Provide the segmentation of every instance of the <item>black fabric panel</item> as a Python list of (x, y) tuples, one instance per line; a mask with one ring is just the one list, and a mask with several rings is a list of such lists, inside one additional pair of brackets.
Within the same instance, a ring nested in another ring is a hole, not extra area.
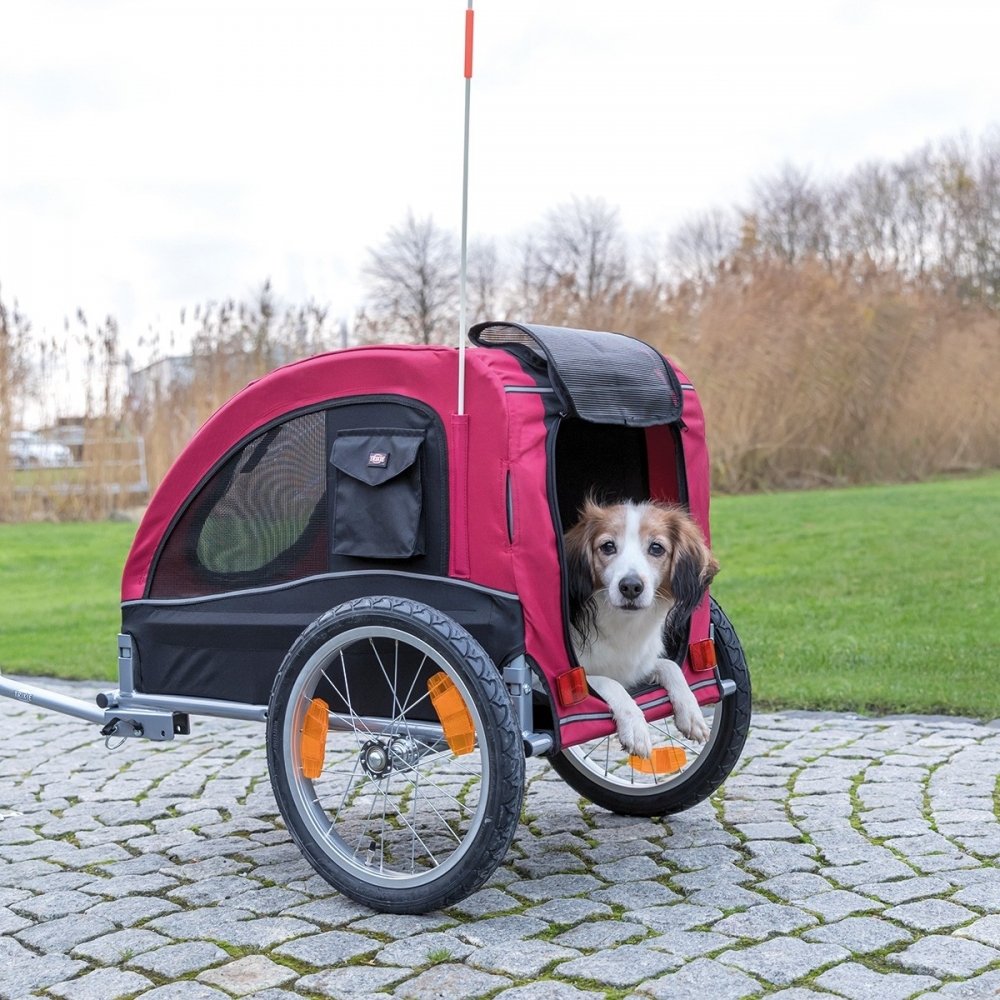
[(560, 522), (564, 531), (574, 524), (585, 499), (591, 495), (598, 503), (639, 502), (649, 499), (649, 484), (645, 433), (641, 428), (592, 423), (574, 418), (566, 418), (558, 426), (555, 453), (555, 474)]
[(140, 666), (135, 688), (143, 693), (212, 698), (251, 704), (267, 703), (272, 682), (288, 649), (311, 622), (335, 605), (363, 596), (390, 595), (420, 601), (450, 616), (473, 635), (499, 667), (523, 651), (524, 629), (520, 603), (515, 598), (433, 577), (412, 577), (387, 573), (360, 573), (302, 581), (279, 589), (232, 594), (220, 598), (176, 604), (139, 602), (122, 605), (122, 630), (135, 638)]
[(596, 423), (624, 424), (642, 427), (675, 422), (680, 419), (683, 404), (679, 381), (673, 369), (659, 353), (642, 341), (620, 334), (535, 325), (500, 323), (481, 323), (472, 327), (468, 336), (479, 346), (507, 348), (524, 362), (528, 350), (547, 363), (550, 378), (567, 412)]
[[(331, 523), (329, 568), (331, 572), (380, 569), (443, 576), (448, 572), (449, 512), (448, 507), (449, 488), (445, 431), (433, 409), (399, 397), (358, 397), (346, 405), (337, 405), (327, 410), (327, 431), (331, 460), (328, 466)], [(371, 451), (388, 453), (387, 483), (372, 487), (365, 497), (360, 481), (343, 496), (344, 470), (337, 465), (353, 465), (367, 440)], [(393, 468), (410, 456), (414, 439), (421, 442), (402, 476), (392, 479)], [(385, 499), (374, 501), (374, 495), (386, 490)], [(338, 451), (337, 463), (332, 460), (334, 449)], [(348, 438), (350, 445), (339, 445)]]

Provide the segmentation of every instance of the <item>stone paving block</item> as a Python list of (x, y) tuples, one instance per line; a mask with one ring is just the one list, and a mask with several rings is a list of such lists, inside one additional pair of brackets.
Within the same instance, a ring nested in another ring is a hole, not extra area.
[(788, 934), (816, 924), (819, 920), (814, 916), (793, 906), (769, 903), (765, 903), (740, 913), (733, 914), (715, 923), (712, 928), (716, 932), (734, 937), (747, 938), (760, 941), (776, 933)]
[(239, 997), (255, 994), (270, 988), (280, 986), (297, 978), (298, 974), (286, 966), (279, 965), (263, 955), (251, 955), (198, 974), (198, 980), (222, 988), (227, 992)]
[(348, 928), (353, 932), (383, 934), (393, 939), (408, 937), (452, 926), (456, 923), (455, 919), (439, 911), (427, 914), (404, 914), (378, 913), (352, 922)]
[(530, 901), (537, 902), (551, 898), (588, 895), (597, 890), (606, 887), (605, 883), (588, 874), (572, 874), (568, 875), (551, 875), (539, 879), (517, 881), (507, 886), (507, 891)]
[(0, 909), (0, 935), (12, 934), (21, 929), (33, 926), (33, 922), (30, 918), (20, 916), (14, 913), (5, 906)]
[(297, 989), (310, 994), (342, 1000), (353, 997), (366, 998), (385, 995), (382, 991), (388, 989), (390, 985), (410, 976), (410, 971), (398, 968), (383, 968), (367, 966), (348, 966), (343, 968), (327, 970), (299, 978), (295, 984)]
[(991, 914), (977, 920), (969, 925), (953, 931), (955, 935), (975, 940), (1000, 950), (1000, 914)]
[(758, 995), (764, 991), (761, 984), (743, 973), (714, 961), (706, 959), (699, 959), (683, 967), (680, 971), (668, 974), (639, 986), (639, 992), (659, 1000), (737, 1000)]
[[(477, 948), (463, 941), (456, 935), (438, 932), (428, 932), (382, 946), (376, 956), (376, 963), (384, 965), (390, 965), (408, 968), (416, 968), (427, 964), (435, 954), (447, 953), (449, 960), (460, 960), (465, 958)], [(288, 951), (291, 946), (279, 950), (297, 957), (293, 952)], [(306, 939), (302, 944), (306, 948), (310, 939)], [(379, 947), (374, 941), (369, 947), (370, 951), (372, 946)], [(312, 964), (331, 964), (315, 962)]]
[(511, 983), (509, 979), (470, 968), (463, 965), (446, 964), (436, 966), (407, 981), (396, 988), (393, 995), (404, 1000), (443, 1000), (461, 997), (470, 1000), (490, 994)]
[(891, 882), (863, 884), (856, 886), (858, 892), (866, 895), (873, 896), (888, 903), (899, 904), (912, 900), (949, 892), (948, 883), (942, 878), (931, 876), (923, 876)]
[(697, 958), (733, 945), (735, 941), (728, 936), (714, 932), (678, 930), (655, 935), (642, 941), (643, 946), (665, 951), (684, 959)]
[(581, 990), (574, 986), (564, 983), (549, 980), (512, 988), (504, 991), (497, 995), (493, 1000), (603, 1000), (604, 994)]
[(47, 893), (14, 902), (9, 908), (18, 914), (37, 920), (49, 920), (81, 912), (94, 905), (94, 897), (76, 890), (67, 890)]
[(4, 965), (3, 976), (0, 980), (0, 1000), (18, 1000), (28, 994), (69, 979), (86, 968), (86, 963), (61, 955), (48, 955), (40, 957), (30, 957), (12, 962), (8, 960)]
[(987, 910), (1000, 910), (1000, 885), (988, 882), (970, 884), (956, 892), (951, 898), (961, 904)]
[(881, 860), (841, 866), (833, 866), (820, 869), (821, 875), (847, 888), (855, 888), (863, 885), (884, 883), (894, 879), (913, 877), (913, 869), (898, 860)]
[(189, 973), (200, 971), (230, 958), (226, 952), (210, 942), (196, 942), (192, 941), (168, 946), (141, 954), (126, 961), (126, 967), (152, 973), (166, 978), (178, 978)]
[(67, 953), (76, 945), (89, 939), (98, 937), (114, 930), (114, 924), (105, 919), (84, 914), (75, 915), (36, 924), (17, 933), (16, 938), (34, 950), (46, 953)]
[(596, 875), (608, 882), (615, 883), (633, 883), (657, 878), (667, 873), (667, 869), (659, 866), (649, 857), (645, 855), (639, 855), (634, 857), (627, 857), (611, 862), (597, 865), (592, 869)]
[(834, 890), (799, 900), (798, 904), (805, 910), (816, 913), (827, 922), (836, 921), (853, 914), (883, 910), (886, 904), (847, 890)]
[(888, 956), (887, 961), (905, 969), (938, 977), (970, 977), (994, 962), (1000, 961), (1000, 951), (974, 941), (952, 936), (932, 935), (916, 941), (903, 951)]
[(853, 1000), (871, 1000), (876, 997), (880, 1000), (907, 1000), (922, 990), (928, 990), (941, 984), (935, 977), (897, 973), (880, 973), (854, 962), (845, 962), (821, 974), (816, 980), (817, 985)]
[(766, 897), (750, 890), (737, 885), (721, 884), (687, 894), (687, 902), (699, 906), (717, 907), (722, 910), (743, 910), (770, 902)]
[(661, 856), (678, 870), (683, 871), (691, 871), (706, 868), (725, 863), (734, 864), (739, 863), (742, 859), (739, 853), (728, 847), (717, 845), (709, 847), (678, 849), (664, 849)]
[(69, 981), (55, 984), (47, 988), (48, 993), (70, 1000), (117, 1000), (122, 997), (132, 996), (153, 986), (151, 981), (138, 973), (116, 969), (99, 969)]
[(741, 950), (731, 950), (718, 955), (716, 960), (724, 964), (735, 966), (773, 985), (784, 986), (829, 964), (848, 958), (850, 954), (845, 948), (830, 944), (808, 943), (796, 938), (776, 938)]
[(678, 968), (683, 963), (676, 956), (635, 945), (621, 945), (615, 949), (561, 963), (554, 970), (555, 975), (565, 977), (578, 977), (621, 988), (634, 985), (657, 976), (667, 970)]
[(551, 925), (574, 925), (584, 920), (610, 915), (612, 911), (609, 906), (591, 900), (575, 898), (551, 900), (525, 910), (523, 915), (541, 920)]
[(523, 859), (516, 860), (513, 864), (519, 875), (532, 879), (553, 875), (562, 875), (567, 873), (587, 871), (589, 867), (588, 863), (576, 855), (565, 852), (554, 852), (528, 856)]
[(113, 932), (84, 942), (71, 949), (72, 956), (102, 965), (117, 965), (122, 963), (126, 958), (172, 944), (170, 939), (151, 930), (134, 928)]
[(671, 880), (674, 884), (687, 891), (692, 891), (722, 884), (741, 884), (753, 881), (753, 875), (733, 864), (723, 863), (711, 867), (688, 872), (684, 872), (673, 875)]
[(181, 908), (177, 904), (164, 899), (140, 897), (129, 897), (123, 900), (102, 902), (93, 905), (86, 911), (87, 915), (106, 919), (118, 927), (130, 927), (144, 921), (177, 912)]
[(173, 983), (153, 989), (140, 995), (142, 1000), (232, 1000), (228, 994), (202, 983), (192, 980), (187, 980)]
[(450, 909), (461, 915), (475, 918), (489, 915), (502, 913), (508, 910), (520, 908), (521, 903), (509, 894), (499, 889), (493, 888), (485, 888), (452, 905)]
[(801, 837), (801, 833), (797, 827), (786, 821), (772, 821), (770, 822), (756, 822), (736, 824), (736, 828), (749, 840), (789, 840), (798, 841)]
[(799, 901), (833, 889), (830, 882), (818, 875), (807, 872), (792, 872), (767, 879), (756, 884), (754, 888), (759, 891), (764, 891), (787, 901)]
[(290, 917), (262, 917), (254, 919), (221, 923), (213, 934), (213, 939), (228, 945), (266, 950), (292, 939), (315, 933), (317, 929), (313, 924)]
[(802, 936), (805, 940), (842, 946), (857, 954), (866, 954), (878, 951), (891, 946), (913, 940), (913, 934), (893, 924), (871, 917), (849, 917), (841, 920), (805, 931)]
[(451, 928), (448, 932), (476, 947), (501, 943), (520, 941), (548, 929), (548, 924), (536, 918), (524, 915), (511, 915), (490, 918)]
[(687, 930), (704, 925), (712, 924), (723, 916), (722, 911), (714, 907), (700, 906), (684, 903), (677, 903), (664, 906), (645, 907), (623, 913), (624, 919), (640, 922), (656, 930), (670, 931), (675, 930)]
[(588, 847), (584, 844), (583, 854), (594, 865), (607, 863), (618, 860), (644, 855), (657, 856), (663, 852), (660, 845), (644, 839), (624, 841), (608, 841), (600, 844), (596, 847)]
[(683, 897), (659, 882), (642, 881), (613, 885), (590, 894), (589, 899), (598, 902), (629, 907), (639, 907), (661, 905), (680, 901)]
[(539, 940), (519, 941), (515, 948), (508, 943), (489, 946), (476, 950), (466, 959), (466, 963), (474, 967), (490, 972), (509, 975), (515, 978), (528, 979), (536, 977), (547, 967), (558, 961), (580, 957), (580, 952), (574, 948)]
[(551, 939), (557, 943), (568, 947), (589, 950), (597, 950), (611, 947), (633, 938), (646, 936), (649, 932), (643, 925), (627, 921), (610, 920), (583, 923)]
[(991, 971), (969, 979), (961, 983), (955, 982), (949, 983), (940, 989), (938, 996), (969, 998), (969, 1000), (981, 1000), (988, 997), (992, 998), (1000, 994), (1000, 971)]
[(346, 897), (339, 895), (315, 900), (289, 910), (283, 915), (301, 918), (324, 926), (339, 927), (356, 920), (374, 915), (376, 911)]
[(947, 900), (937, 899), (924, 899), (919, 901), (907, 903), (893, 907), (884, 911), (881, 916), (894, 920), (907, 926), (922, 931), (934, 931), (957, 927), (974, 919), (976, 915), (970, 910)]

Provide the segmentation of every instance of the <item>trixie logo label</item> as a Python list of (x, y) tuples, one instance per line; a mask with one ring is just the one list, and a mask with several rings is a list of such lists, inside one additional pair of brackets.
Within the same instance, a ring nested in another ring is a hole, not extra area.
[(389, 460), (389, 453), (385, 452), (374, 451), (369, 454), (368, 467), (375, 468), (387, 468)]

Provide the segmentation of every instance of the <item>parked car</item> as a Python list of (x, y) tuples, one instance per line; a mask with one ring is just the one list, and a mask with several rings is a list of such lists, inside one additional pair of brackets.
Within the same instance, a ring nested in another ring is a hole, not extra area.
[(11, 464), (16, 468), (22, 469), (32, 467), (66, 467), (73, 463), (70, 449), (64, 444), (46, 439), (37, 433), (28, 431), (13, 431), (10, 438), (9, 453)]

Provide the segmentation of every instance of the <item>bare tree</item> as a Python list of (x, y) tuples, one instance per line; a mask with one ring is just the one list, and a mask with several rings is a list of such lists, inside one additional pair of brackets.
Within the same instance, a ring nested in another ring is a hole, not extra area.
[(549, 309), (561, 311), (561, 320), (584, 323), (598, 321), (605, 317), (615, 300), (626, 290), (628, 283), (628, 257), (625, 238), (617, 211), (601, 199), (574, 199), (571, 203), (560, 206), (550, 213), (535, 245), (533, 259), (525, 261), (533, 273), (539, 301)]
[(454, 338), (458, 284), (458, 253), (453, 235), (435, 225), (431, 217), (419, 221), (409, 211), (403, 223), (391, 229), (380, 246), (369, 250), (369, 259), (363, 270), (367, 283), (368, 296), (359, 316), (357, 327), (363, 339), (379, 341), (389, 339), (421, 344), (441, 343)]
[(757, 237), (763, 249), (793, 265), (811, 258), (830, 259), (829, 227), (827, 221), (822, 190), (809, 179), (808, 174), (788, 164), (776, 175), (756, 184), (753, 211), (757, 226)]
[(732, 214), (716, 208), (690, 219), (675, 230), (668, 241), (668, 254), (672, 269), (685, 281), (700, 287), (706, 286), (718, 277), (727, 260), (731, 258), (739, 246), (740, 240), (737, 223)]
[(501, 318), (501, 300), (504, 289), (503, 269), (497, 245), (494, 240), (475, 241), (469, 247), (467, 287), (469, 300), (468, 315), (469, 322), (473, 323)]

